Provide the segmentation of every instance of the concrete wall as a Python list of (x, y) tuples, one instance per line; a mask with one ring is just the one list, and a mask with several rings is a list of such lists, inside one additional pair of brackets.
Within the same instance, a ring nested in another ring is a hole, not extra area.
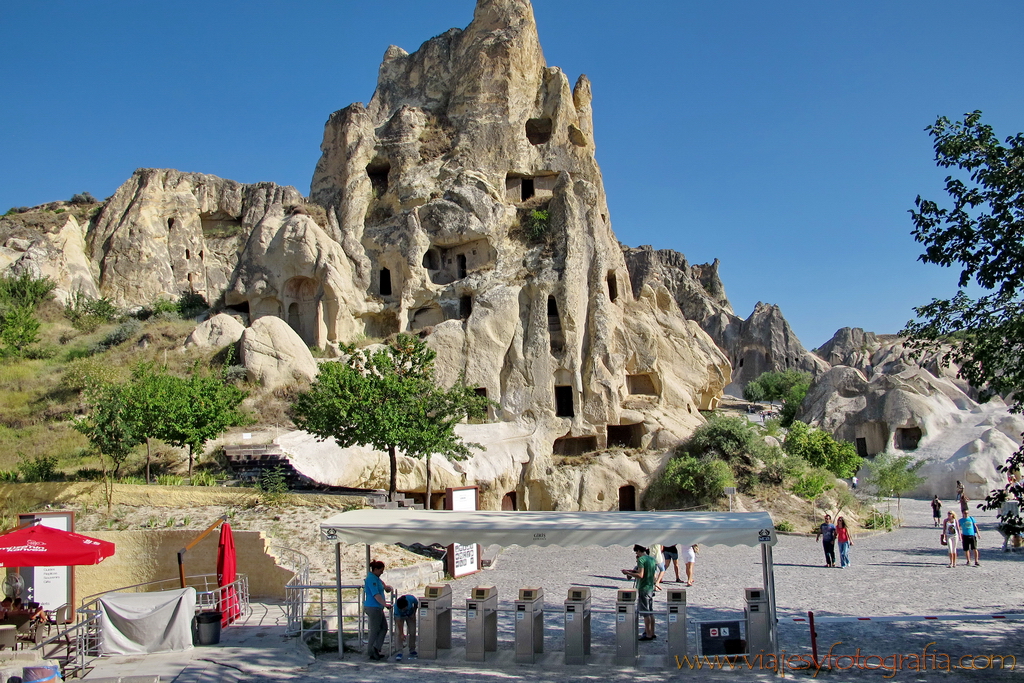
[[(88, 531), (88, 535), (115, 543), (116, 553), (98, 565), (76, 568), (76, 602), (89, 595), (130, 585), (178, 577), (177, 552), (198, 536), (198, 531), (174, 530), (139, 530), (135, 531)], [(266, 540), (262, 532), (233, 530), (237, 556), (237, 572), (248, 575), (250, 595), (255, 598), (284, 598), (284, 586), (293, 575), (291, 571), (277, 565), (274, 557), (268, 554)], [(214, 531), (185, 555), (186, 575), (215, 574), (219, 531)]]

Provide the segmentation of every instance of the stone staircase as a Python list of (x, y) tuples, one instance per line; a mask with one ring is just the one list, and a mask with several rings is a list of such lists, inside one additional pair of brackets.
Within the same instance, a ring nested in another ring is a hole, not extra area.
[(279, 469), (284, 475), (289, 489), (312, 488), (312, 483), (308, 478), (296, 471), (278, 444), (267, 444), (263, 445), (223, 445), (224, 454), (231, 469), (242, 480), (256, 480), (263, 471), (271, 471)]

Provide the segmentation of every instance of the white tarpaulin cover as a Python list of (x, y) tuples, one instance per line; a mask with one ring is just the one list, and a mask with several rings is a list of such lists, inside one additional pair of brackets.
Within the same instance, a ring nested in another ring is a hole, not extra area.
[(99, 598), (101, 636), (100, 641), (100, 655), (123, 655), (183, 651), (193, 647), (191, 626), (196, 604), (196, 592), (193, 587), (168, 591), (139, 593), (111, 593)]
[(461, 544), (581, 547), (665, 543), (747, 546), (774, 545), (777, 541), (771, 516), (767, 512), (744, 513), (707, 512), (592, 512), (525, 511), (517, 512), (479, 511), (467, 512), (404, 510), (359, 510), (340, 513), (321, 523), (322, 536), (327, 540), (351, 543), (384, 543)]

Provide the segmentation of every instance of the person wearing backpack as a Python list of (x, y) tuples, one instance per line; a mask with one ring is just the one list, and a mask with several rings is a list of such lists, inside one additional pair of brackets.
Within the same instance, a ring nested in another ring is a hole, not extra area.
[(964, 512), (960, 521), (960, 527), (963, 547), (967, 562), (966, 566), (970, 565), (972, 552), (974, 559), (974, 567), (980, 566), (977, 544), (979, 535), (976, 520), (966, 512)]

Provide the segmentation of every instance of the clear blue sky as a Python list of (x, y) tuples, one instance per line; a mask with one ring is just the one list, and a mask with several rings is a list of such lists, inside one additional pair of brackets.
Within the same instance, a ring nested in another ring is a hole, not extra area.
[[(919, 0), (728, 2), (534, 0), (535, 11), (548, 64), (561, 67), (572, 81), (583, 72), (594, 82), (596, 138), (615, 230), (622, 243), (680, 250), (694, 263), (722, 259), (721, 274), (736, 312), (746, 318), (757, 300), (779, 304), (807, 348), (822, 344), (842, 325), (894, 333), (912, 316), (911, 307), (954, 292), (956, 273), (918, 263), (908, 212), (917, 194), (941, 200), (944, 171), (935, 167), (930, 140), (922, 130), (940, 114), (954, 118), (978, 108), (1002, 138), (1024, 129), (1024, 2)], [(392, 0), (386, 4), (361, 1), (176, 3), (42, 0), (0, 5), (0, 79), (5, 94), (1, 114), (0, 209), (67, 198), (79, 191), (106, 198), (138, 167), (165, 167), (209, 173), (245, 182), (272, 181), (307, 192), (328, 114), (373, 94), (378, 64), (389, 43), (413, 51), (427, 38), (471, 21), (474, 0)]]

